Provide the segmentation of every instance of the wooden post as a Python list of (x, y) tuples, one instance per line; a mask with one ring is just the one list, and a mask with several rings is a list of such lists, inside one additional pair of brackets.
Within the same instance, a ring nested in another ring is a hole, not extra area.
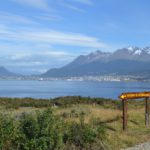
[(127, 128), (127, 101), (126, 100), (122, 100), (122, 104), (123, 114), (123, 130), (126, 130)]
[(145, 100), (145, 124), (147, 128), (149, 125), (149, 101), (147, 97)]
[(123, 130), (126, 130), (127, 128), (127, 100), (132, 99), (138, 99), (145, 98), (145, 125), (148, 127), (150, 124), (150, 118), (149, 120), (150, 114), (150, 109), (149, 111), (150, 103), (149, 99), (150, 97), (150, 92), (130, 92), (126, 93), (122, 93), (119, 97), (122, 101), (123, 117)]

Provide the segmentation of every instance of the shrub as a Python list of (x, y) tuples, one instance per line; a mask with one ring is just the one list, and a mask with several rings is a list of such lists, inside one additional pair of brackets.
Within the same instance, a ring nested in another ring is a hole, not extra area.
[(47, 110), (41, 113), (42, 112), (38, 112), (35, 117), (30, 114), (24, 114), (20, 119), (20, 126), (21, 131), (24, 136), (26, 140), (26, 144), (21, 146), (23, 149), (27, 149), (52, 150), (58, 149), (63, 146), (62, 138), (63, 140), (61, 129), (61, 124), (53, 114), (51, 110), (52, 109), (47, 109)]
[[(103, 145), (101, 143), (103, 142), (103, 138), (105, 134), (105, 128), (102, 128), (102, 126), (93, 127), (93, 125), (89, 125), (85, 123), (84, 122), (84, 115), (80, 113), (80, 123), (75, 122), (73, 123), (67, 123), (62, 120), (58, 117), (53, 114), (52, 109), (48, 109), (42, 112), (37, 112), (34, 114), (25, 114), (27, 113), (22, 114), (19, 118), (12, 118), (5, 114), (4, 115), (0, 114), (0, 149), (3, 150), (69, 150), (73, 149), (76, 150), (81, 149), (91, 150), (92, 146), (103, 149)], [(98, 149), (93, 149), (96, 150), (100, 150)]]
[[(74, 149), (90, 149), (90, 146), (91, 148), (93, 144), (99, 144), (99, 149), (104, 150), (102, 149), (106, 149), (105, 148), (103, 144), (103, 139), (104, 141), (103, 137), (105, 137), (106, 132), (104, 131), (106, 131), (104, 127), (105, 126), (98, 126), (97, 128), (93, 128), (93, 126), (91, 125), (85, 124), (84, 121), (83, 116), (81, 116), (80, 121), (80, 123), (76, 123), (76, 122), (71, 123), (69, 130), (67, 133), (68, 134), (64, 136), (65, 138), (65, 140), (64, 141), (68, 144), (66, 145), (71, 145), (71, 146), (76, 148)], [(95, 150), (97, 150), (96, 148)], [(100, 141), (102, 142), (99, 142)]]
[(14, 118), (11, 118), (5, 115), (0, 114), (0, 149), (3, 150), (18, 150), (19, 145), (23, 139), (23, 138), (20, 132), (19, 128), (18, 121), (15, 121)]

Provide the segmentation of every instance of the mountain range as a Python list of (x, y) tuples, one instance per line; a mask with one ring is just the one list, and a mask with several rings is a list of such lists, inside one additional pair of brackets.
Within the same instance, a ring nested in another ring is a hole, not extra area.
[(56, 68), (48, 70), (46, 73), (42, 74), (42, 77), (67, 77), (78, 76), (93, 75), (91, 76), (100, 75), (127, 75), (150, 75), (150, 47), (146, 47), (142, 48), (130, 46), (126, 48), (119, 49), (113, 52), (103, 52), (98, 50), (87, 55), (81, 55), (78, 57), (73, 61), (67, 65), (61, 68)]
[[(93, 52), (86, 55), (81, 55), (74, 60), (70, 63), (60, 68), (56, 68), (50, 69), (46, 72), (40, 75), (40, 77), (68, 77), (87, 76), (108, 75), (140, 75), (149, 76), (150, 78), (150, 47), (141, 48), (137, 47), (130, 46), (125, 48), (119, 49), (113, 52), (103, 52), (99, 50)], [(5, 68), (1, 66), (0, 69), (0, 77), (18, 76), (20, 75), (11, 72)]]

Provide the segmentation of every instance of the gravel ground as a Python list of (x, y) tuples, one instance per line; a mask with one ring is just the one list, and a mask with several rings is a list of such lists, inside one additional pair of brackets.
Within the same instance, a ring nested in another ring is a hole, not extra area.
[(150, 150), (150, 142), (147, 142), (142, 144), (137, 145), (134, 147), (128, 148), (123, 150)]

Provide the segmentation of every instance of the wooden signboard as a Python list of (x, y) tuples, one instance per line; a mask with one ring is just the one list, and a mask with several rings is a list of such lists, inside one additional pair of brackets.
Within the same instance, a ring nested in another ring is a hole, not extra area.
[(149, 124), (149, 103), (148, 99), (150, 98), (150, 92), (129, 92), (127, 93), (122, 93), (119, 97), (122, 101), (123, 117), (123, 130), (126, 130), (127, 126), (127, 100), (134, 99), (138, 99), (145, 98), (145, 124), (148, 128)]
[(150, 96), (150, 92), (133, 92), (129, 93), (123, 93), (118, 97), (123, 100), (132, 99), (136, 99), (145, 98), (149, 98)]

